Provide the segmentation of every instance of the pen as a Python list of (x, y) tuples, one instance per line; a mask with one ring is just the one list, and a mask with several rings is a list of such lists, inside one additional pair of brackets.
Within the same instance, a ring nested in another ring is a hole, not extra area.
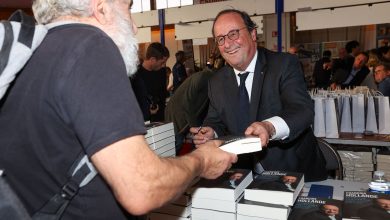
[(197, 134), (201, 131), (202, 127), (203, 126), (200, 126), (197, 131), (196, 134)]

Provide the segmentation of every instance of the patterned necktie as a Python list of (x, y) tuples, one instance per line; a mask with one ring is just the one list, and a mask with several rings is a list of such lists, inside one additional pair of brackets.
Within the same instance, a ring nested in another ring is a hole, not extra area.
[(245, 85), (245, 81), (249, 74), (249, 72), (244, 72), (237, 75), (240, 77), (239, 94), (239, 109), (238, 114), (239, 114), (237, 118), (238, 120), (238, 124), (239, 132), (243, 133), (249, 125), (249, 96)]

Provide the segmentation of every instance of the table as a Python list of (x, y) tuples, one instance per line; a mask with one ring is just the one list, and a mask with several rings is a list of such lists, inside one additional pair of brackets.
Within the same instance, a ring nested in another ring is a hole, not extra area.
[(305, 182), (305, 184), (302, 190), (301, 195), (302, 196), (307, 196), (311, 185), (314, 184), (326, 185), (333, 186), (333, 199), (343, 200), (344, 195), (344, 191), (367, 191), (368, 189), (368, 183), (363, 182), (359, 182), (345, 181), (341, 180), (327, 179), (327, 180), (315, 182)]
[(381, 146), (386, 147), (390, 149), (390, 135), (372, 134), (374, 135), (365, 135), (361, 133), (340, 133), (338, 138), (322, 138), (322, 139), (331, 144), (355, 145), (371, 147), (376, 147)]

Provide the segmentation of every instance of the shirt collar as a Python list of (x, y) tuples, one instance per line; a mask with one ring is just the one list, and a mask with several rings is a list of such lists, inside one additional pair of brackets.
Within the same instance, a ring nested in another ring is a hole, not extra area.
[(248, 66), (245, 70), (246, 71), (241, 71), (234, 69), (233, 69), (236, 75), (240, 74), (238, 73), (247, 72), (254, 73), (257, 59), (258, 53), (257, 49), (256, 52), (253, 58)]

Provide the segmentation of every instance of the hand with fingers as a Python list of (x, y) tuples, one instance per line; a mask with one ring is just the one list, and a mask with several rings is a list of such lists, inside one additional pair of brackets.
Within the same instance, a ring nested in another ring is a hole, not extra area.
[(268, 121), (265, 121), (261, 122), (255, 122), (253, 123), (246, 129), (245, 134), (246, 136), (250, 135), (257, 136), (260, 138), (262, 147), (266, 147), (268, 144), (270, 139), (275, 133), (275, 129), (273, 125), (269, 122)]
[(218, 177), (223, 174), (226, 170), (230, 169), (233, 163), (237, 162), (237, 155), (223, 151), (219, 147), (223, 142), (219, 140), (210, 140), (203, 144), (198, 145), (196, 150), (192, 153), (198, 155), (202, 162), (202, 166), (201, 177), (209, 179), (214, 179)]
[(197, 145), (203, 144), (207, 142), (208, 140), (212, 140), (214, 137), (215, 136), (214, 131), (211, 127), (192, 127), (191, 126), (190, 131), (192, 134), (194, 144)]

